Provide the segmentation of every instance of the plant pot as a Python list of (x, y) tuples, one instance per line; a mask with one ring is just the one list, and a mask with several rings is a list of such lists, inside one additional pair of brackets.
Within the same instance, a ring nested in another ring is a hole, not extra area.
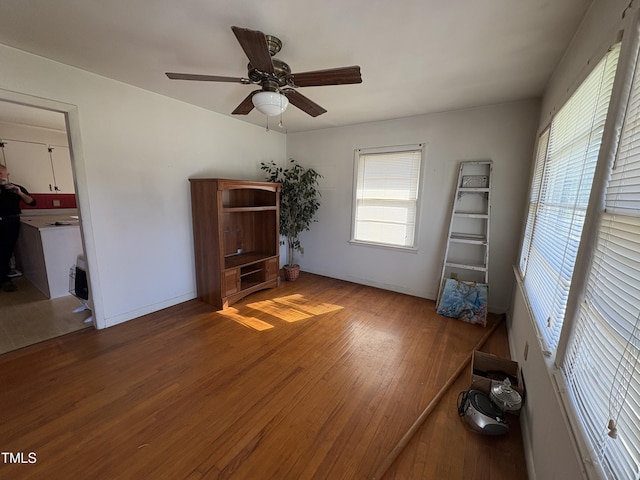
[(296, 265), (290, 266), (286, 265), (283, 267), (284, 271), (285, 280), (290, 281), (294, 281), (298, 279), (300, 272), (300, 268), (298, 264), (294, 264)]

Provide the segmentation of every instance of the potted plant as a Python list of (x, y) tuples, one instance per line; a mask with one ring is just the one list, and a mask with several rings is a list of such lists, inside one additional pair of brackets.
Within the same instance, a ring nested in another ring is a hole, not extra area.
[(300, 267), (294, 263), (294, 250), (304, 253), (298, 237), (301, 232), (308, 230), (315, 214), (319, 207), (318, 179), (323, 177), (311, 168), (304, 168), (293, 159), (290, 159), (288, 168), (281, 167), (273, 162), (267, 163), (262, 162), (261, 167), (267, 174), (267, 181), (281, 183), (280, 206), (280, 234), (286, 238), (287, 250), (287, 262), (284, 268), (286, 280), (292, 281), (298, 279)]

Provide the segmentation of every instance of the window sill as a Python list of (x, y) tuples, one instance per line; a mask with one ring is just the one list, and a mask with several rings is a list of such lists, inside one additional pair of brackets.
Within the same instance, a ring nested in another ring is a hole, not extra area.
[(524, 288), (524, 280), (523, 280), (517, 265), (512, 266), (516, 280), (516, 281), (528, 313), (528, 317), (536, 335), (542, 355), (549, 371), (552, 371), (555, 367), (555, 351), (549, 347), (538, 324), (535, 319), (535, 317)]
[(406, 247), (391, 245), (375, 243), (359, 241), (355, 240), (349, 240), (349, 244), (355, 246), (370, 247), (387, 250), (390, 250), (398, 252), (411, 253), (415, 254), (418, 253), (418, 249), (415, 247)]

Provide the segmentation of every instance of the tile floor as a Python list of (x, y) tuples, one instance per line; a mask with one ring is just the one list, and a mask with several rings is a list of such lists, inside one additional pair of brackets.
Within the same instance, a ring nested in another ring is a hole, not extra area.
[(80, 301), (72, 295), (54, 299), (48, 299), (24, 277), (20, 277), (12, 279), (19, 289), (14, 292), (8, 292), (0, 291), (0, 354), (85, 328), (92, 327), (91, 323), (84, 322), (92, 313), (87, 310), (74, 313), (73, 310), (81, 306)]

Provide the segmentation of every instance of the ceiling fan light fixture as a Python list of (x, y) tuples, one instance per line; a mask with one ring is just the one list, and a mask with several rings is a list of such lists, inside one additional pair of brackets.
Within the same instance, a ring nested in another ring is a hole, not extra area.
[(265, 115), (270, 116), (274, 116), (279, 115), (285, 111), (289, 103), (289, 101), (287, 97), (281, 93), (269, 91), (261, 91), (252, 96), (252, 102), (256, 109)]

